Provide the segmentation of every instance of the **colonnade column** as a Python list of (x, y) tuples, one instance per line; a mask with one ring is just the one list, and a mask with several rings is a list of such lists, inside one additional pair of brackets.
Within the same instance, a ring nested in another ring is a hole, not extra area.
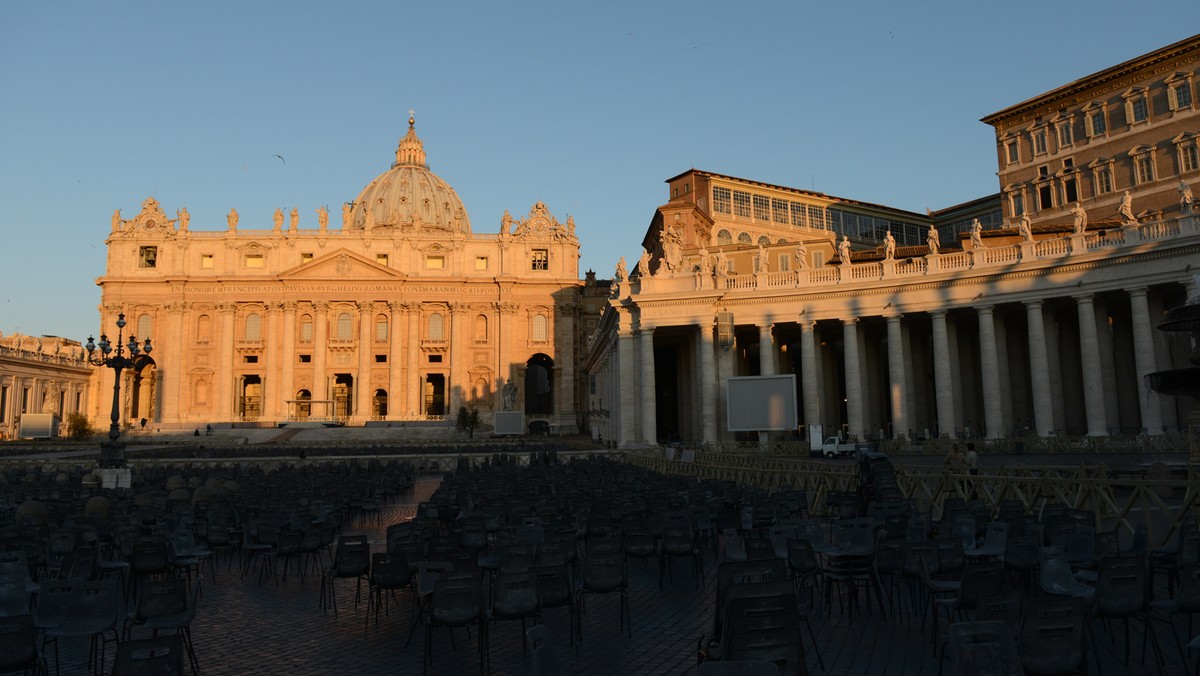
[(642, 441), (649, 445), (657, 445), (656, 412), (656, 388), (653, 343), (654, 327), (644, 325), (639, 328), (638, 337), (640, 357), (640, 398), (641, 436)]
[(1134, 345), (1134, 356), (1142, 427), (1147, 434), (1158, 435), (1163, 433), (1161, 406), (1158, 393), (1152, 390), (1146, 382), (1146, 376), (1156, 370), (1153, 330), (1150, 323), (1150, 317), (1146, 287), (1141, 287), (1129, 290), (1132, 329)]
[(1053, 402), (1049, 370), (1049, 362), (1041, 300), (1025, 302), (1028, 330), (1030, 381), (1032, 393), (1036, 433), (1040, 437), (1048, 437), (1054, 428)]
[(801, 363), (801, 384), (803, 399), (804, 422), (806, 427), (805, 437), (807, 438), (807, 428), (821, 424), (820, 409), (820, 390), (816, 366), (815, 333), (816, 321), (802, 320), (799, 324), (801, 334), (800, 341)]
[(956, 437), (956, 422), (954, 414), (955, 407), (952, 377), (952, 367), (947, 326), (947, 312), (942, 310), (931, 312), (933, 347), (936, 410), (938, 421), (937, 425), (939, 436)]
[(759, 355), (760, 375), (768, 376), (776, 374), (775, 350), (772, 333), (773, 324), (769, 322), (758, 325), (759, 333)]
[[(619, 425), (617, 442), (619, 446), (626, 446), (635, 441), (635, 395), (634, 378), (628, 377), (618, 377)], [(628, 314), (622, 313), (618, 329), (617, 350), (618, 358), (617, 373), (628, 373), (634, 364), (633, 353), (633, 335), (629, 323), (631, 319)]]
[(164, 421), (183, 421), (183, 387), (186, 380), (185, 367), (187, 346), (191, 343), (188, 339), (184, 318), (190, 304), (186, 302), (168, 303), (169, 323), (168, 333), (174, 339), (170, 352), (169, 376), (164, 380), (163, 403), (160, 419)]
[(977, 308), (979, 326), (980, 358), (985, 423), (989, 440), (1003, 438), (1006, 434), (1004, 427), (999, 368), (993, 306), (982, 306)]
[(444, 393), (445, 413), (448, 417), (457, 415), (458, 406), (462, 406), (468, 387), (465, 376), (467, 361), (463, 347), (462, 342), (470, 330), (467, 326), (467, 320), (469, 308), (463, 303), (451, 303), (449, 313), (451, 320), (448, 344), (449, 374)]
[(909, 428), (903, 338), (901, 320), (903, 316), (896, 314), (887, 317), (887, 335), (891, 414), (892, 420), (892, 438), (907, 434)]
[[(222, 419), (231, 421), (237, 418), (233, 405), (234, 385), (233, 362), (235, 348), (234, 344), (236, 312), (236, 303), (222, 303), (218, 308), (221, 318), (220, 363), (220, 369), (214, 376), (217, 393), (217, 406), (216, 413), (218, 420)], [(126, 382), (122, 384), (123, 388), (127, 386)]]
[(420, 305), (416, 303), (405, 303), (404, 307), (407, 315), (408, 328), (407, 355), (408, 372), (405, 379), (407, 389), (408, 415), (418, 417), (423, 413), (420, 400), (422, 385), (419, 375), (419, 364), (420, 346), (419, 339)]
[(402, 384), (403, 380), (402, 367), (402, 343), (400, 339), (402, 328), (403, 311), (402, 304), (396, 301), (390, 301), (386, 303), (389, 312), (388, 349), (388, 375), (387, 396), (388, 406), (387, 419), (392, 420), (401, 418), (404, 410), (404, 401), (402, 397)]
[(329, 303), (324, 301), (314, 302), (313, 322), (314, 326), (312, 383), (311, 397), (313, 402), (323, 402), (319, 404), (314, 403), (311, 408), (312, 413), (323, 418), (328, 418), (332, 416), (334, 411), (328, 400), (326, 367), (328, 324)]
[(702, 321), (699, 326), (699, 362), (701, 395), (700, 399), (703, 424), (703, 443), (717, 442), (718, 438), (718, 432), (716, 406), (718, 395), (713, 333), (714, 329), (710, 321), (707, 325)]
[(845, 369), (845, 384), (848, 432), (850, 438), (862, 439), (864, 435), (863, 424), (862, 378), (859, 355), (858, 332), (858, 318), (843, 319), (843, 353)]
[(358, 351), (358, 367), (355, 379), (355, 417), (361, 420), (369, 420), (371, 413), (371, 366), (373, 338), (371, 323), (373, 311), (373, 304), (368, 301), (359, 301), (356, 306), (359, 312)]
[(267, 321), (265, 347), (265, 363), (263, 369), (263, 377), (266, 381), (263, 385), (263, 401), (261, 407), (261, 416), (268, 420), (278, 420), (282, 419), (283, 396), (281, 392), (281, 377), (284, 369), (281, 360), (283, 338), (280, 333), (280, 316), (283, 308), (281, 302), (273, 301), (266, 304)]
[(282, 352), (279, 376), (282, 380), (280, 402), (283, 411), (280, 418), (286, 420), (290, 419), (294, 411), (288, 401), (296, 398), (295, 377), (295, 366), (296, 362), (295, 351), (296, 339), (295, 332), (296, 314), (298, 307), (298, 301), (284, 301), (283, 306), (283, 321)]
[(554, 411), (560, 424), (569, 424), (577, 431), (578, 420), (575, 414), (575, 395), (578, 389), (575, 380), (574, 326), (576, 305), (563, 303), (555, 306), (554, 328), (556, 339), (556, 344), (554, 357), (555, 371), (557, 375), (558, 386), (555, 391), (556, 402)]
[(1083, 393), (1086, 413), (1088, 436), (1107, 436), (1104, 395), (1099, 352), (1099, 346), (1092, 294), (1074, 296), (1077, 305), (1080, 339), (1080, 354), (1082, 362)]

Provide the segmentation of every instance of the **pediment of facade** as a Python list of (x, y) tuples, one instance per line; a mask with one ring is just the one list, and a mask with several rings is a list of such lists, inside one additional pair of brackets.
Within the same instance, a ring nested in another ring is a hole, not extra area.
[(343, 278), (356, 281), (400, 280), (406, 278), (403, 274), (391, 268), (383, 266), (360, 255), (344, 249), (339, 249), (282, 272), (279, 277), (283, 281), (323, 280)]

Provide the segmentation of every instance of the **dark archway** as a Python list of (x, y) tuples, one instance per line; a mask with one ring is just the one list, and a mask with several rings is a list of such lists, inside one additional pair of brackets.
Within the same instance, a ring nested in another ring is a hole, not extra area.
[(388, 408), (388, 395), (385, 389), (376, 389), (372, 401), (372, 417), (376, 419), (382, 419), (387, 416)]
[(307, 420), (311, 415), (311, 392), (306, 389), (302, 389), (297, 393), (296, 400), (295, 418), (298, 420)]
[(128, 424), (133, 424), (141, 419), (156, 420), (155, 403), (157, 382), (156, 377), (157, 366), (153, 359), (143, 354), (134, 359), (134, 364), (128, 384), (127, 420)]
[(524, 411), (526, 415), (553, 414), (553, 384), (554, 362), (550, 357), (541, 353), (537, 353), (526, 363), (525, 384), (525, 404)]
[(354, 385), (354, 377), (350, 374), (335, 374), (334, 378), (333, 395), (333, 415), (336, 420), (344, 420), (351, 415), (351, 402), (353, 401)]
[(241, 388), (239, 406), (239, 412), (242, 418), (249, 420), (256, 419), (262, 414), (262, 395), (263, 391), (261, 375), (244, 375), (241, 380)]

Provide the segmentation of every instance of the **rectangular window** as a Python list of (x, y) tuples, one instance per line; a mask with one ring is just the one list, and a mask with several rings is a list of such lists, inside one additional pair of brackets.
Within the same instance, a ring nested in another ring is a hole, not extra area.
[(1106, 194), (1113, 192), (1113, 184), (1111, 170), (1107, 167), (1100, 167), (1095, 170), (1096, 190), (1097, 194)]
[(244, 363), (249, 364), (258, 364), (258, 355), (245, 355), (244, 358)]
[(1103, 136), (1106, 132), (1106, 124), (1105, 111), (1101, 108), (1090, 113), (1088, 118), (1091, 136)]
[(828, 230), (829, 228), (826, 219), (826, 212), (824, 207), (813, 205), (808, 205), (808, 217), (809, 227)]
[(1007, 155), (1007, 159), (1009, 163), (1017, 163), (1019, 160), (1019, 145), (1017, 140), (1011, 140), (1006, 143)]
[(246, 254), (244, 258), (244, 267), (249, 268), (260, 269), (264, 267), (264, 258), (263, 254)]
[(375, 354), (374, 357), (375, 363), (386, 363), (388, 360), (386, 354)]
[(713, 205), (715, 213), (731, 214), (731, 189), (722, 187), (713, 187)]
[(298, 357), (300, 363), (312, 363), (312, 354), (299, 354)]
[(1200, 166), (1200, 152), (1198, 152), (1197, 145), (1193, 144), (1182, 147), (1180, 152), (1181, 158), (1181, 172), (1187, 172), (1196, 171)]
[(772, 211), (772, 220), (777, 223), (788, 224), (789, 220), (789, 204), (786, 200), (778, 199), (771, 199)]
[(734, 215), (740, 217), (751, 217), (751, 197), (750, 193), (734, 190), (733, 196)]
[(302, 264), (311, 262), (314, 258), (314, 254), (310, 253), (302, 252), (300, 255), (300, 259)]
[(790, 255), (786, 254), (782, 254), (778, 256), (778, 270), (783, 271), (790, 271)]
[(443, 359), (442, 360), (442, 355), (438, 354), (430, 354), (428, 360), (429, 363), (441, 363)]
[(1038, 129), (1032, 134), (1034, 155), (1038, 155), (1047, 153), (1047, 144), (1046, 133), (1044, 129)]
[(202, 254), (200, 257), (200, 269), (214, 269), (214, 256), (211, 254)]
[(1073, 133), (1070, 121), (1068, 121), (1059, 124), (1057, 128), (1058, 144), (1060, 148), (1073, 145)]
[(1019, 216), (1025, 213), (1023, 200), (1023, 196), (1018, 193), (1011, 194), (1012, 214), (1015, 216)]
[(1139, 97), (1131, 101), (1131, 112), (1132, 122), (1136, 123), (1145, 122), (1148, 118), (1148, 107), (1146, 97)]
[(1183, 82), (1172, 87), (1172, 92), (1175, 103), (1175, 110), (1190, 108), (1192, 105), (1192, 99), (1191, 84), (1188, 82)]
[(804, 227), (807, 225), (806, 214), (806, 205), (801, 203), (791, 202), (790, 204), (791, 210), (791, 220), (793, 226)]
[(425, 269), (444, 269), (445, 265), (445, 258), (442, 256), (428, 256), (425, 260)]
[(376, 261), (379, 265), (387, 267), (389, 263), (389, 255), (385, 253), (376, 254)]
[(1148, 154), (1139, 156), (1135, 160), (1137, 181), (1139, 185), (1142, 184), (1152, 182), (1154, 178), (1153, 164), (1151, 156)]
[(157, 246), (144, 246), (139, 248), (139, 267), (150, 269), (156, 268), (157, 252)]
[(376, 321), (375, 341), (380, 342), (386, 342), (388, 338), (388, 321), (381, 319)]
[(531, 270), (536, 270), (543, 271), (548, 270), (548, 250), (544, 249), (535, 249), (531, 251)]
[(754, 218), (760, 221), (770, 221), (770, 201), (768, 197), (759, 195), (752, 195), (753, 202)]
[(587, 303), (586, 306), (586, 311), (589, 313), (593, 313), (596, 311), (594, 303)]
[(480, 271), (484, 271), (488, 270), (489, 264), (488, 266), (489, 261), (488, 257), (482, 256), (476, 256), (475, 259), (475, 270)]

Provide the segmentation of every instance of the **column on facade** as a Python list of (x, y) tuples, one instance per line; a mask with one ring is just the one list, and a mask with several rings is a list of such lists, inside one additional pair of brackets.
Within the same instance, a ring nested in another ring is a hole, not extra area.
[(444, 394), (446, 416), (453, 416), (457, 414), (457, 409), (463, 402), (465, 393), (468, 388), (464, 374), (467, 360), (461, 343), (469, 333), (467, 326), (467, 306), (462, 303), (451, 303), (449, 315), (450, 320), (449, 331), (449, 338), (447, 343), (449, 366), (449, 372)]
[(312, 388), (311, 397), (314, 402), (319, 401), (323, 403), (311, 405), (312, 414), (330, 418), (334, 413), (334, 408), (328, 401), (330, 397), (327, 388), (326, 360), (328, 352), (328, 345), (329, 303), (324, 301), (314, 302), (313, 320), (314, 330), (313, 351)]
[(556, 338), (554, 359), (555, 369), (559, 386), (555, 391), (555, 412), (561, 425), (575, 426), (575, 384), (574, 323), (575, 305), (568, 303), (556, 304), (555, 329)]
[(800, 331), (801, 385), (803, 400), (803, 410), (806, 429), (821, 424), (820, 409), (820, 386), (817, 367), (815, 343), (816, 337), (815, 332), (816, 322), (802, 319), (799, 323)]
[(421, 391), (419, 356), (421, 352), (419, 338), (420, 312), (420, 305), (416, 303), (405, 303), (408, 326), (407, 357), (408, 371), (406, 379), (408, 407), (408, 415), (413, 416), (420, 416), (423, 412), (420, 399)]
[(1147, 297), (1147, 290), (1144, 286), (1129, 290), (1132, 331), (1134, 344), (1134, 354), (1141, 419), (1141, 425), (1145, 433), (1153, 435), (1162, 434), (1163, 430), (1160, 401), (1158, 393), (1151, 389), (1146, 381), (1146, 376), (1156, 370), (1155, 345)]
[(656, 386), (653, 341), (654, 327), (643, 324), (638, 332), (639, 356), (640, 363), (639, 368), (641, 439), (645, 444), (652, 445), (657, 444), (656, 413)]
[(718, 423), (719, 429), (718, 436), (722, 439), (732, 439), (733, 433), (728, 430), (728, 417), (725, 413), (728, 409), (728, 382), (730, 378), (734, 377), (736, 368), (735, 364), (737, 357), (737, 349), (736, 345), (717, 350), (718, 359), (717, 363), (718, 375)]
[(373, 340), (372, 321), (374, 308), (373, 303), (366, 301), (358, 301), (357, 306), (359, 314), (358, 349), (358, 361), (357, 376), (355, 380), (355, 416), (361, 420), (369, 420), (371, 415), (371, 398), (372, 394), (371, 379), (372, 348)]
[(887, 344), (888, 348), (889, 396), (891, 412), (893, 438), (905, 435), (910, 427), (905, 372), (905, 358), (901, 314), (887, 316)]
[(1039, 437), (1049, 436), (1055, 428), (1053, 400), (1050, 380), (1048, 346), (1041, 300), (1024, 302), (1026, 314), (1029, 381), (1034, 430)]
[(298, 305), (297, 301), (286, 301), (282, 304), (283, 312), (283, 327), (281, 339), (281, 358), (278, 371), (281, 382), (280, 387), (281, 394), (279, 403), (282, 411), (279, 419), (289, 419), (295, 412), (292, 404), (287, 403), (296, 398), (295, 377), (295, 370), (296, 358), (295, 354), (296, 340), (295, 328)]
[(938, 423), (937, 422), (939, 436), (956, 437), (957, 431), (954, 413), (955, 407), (952, 377), (952, 367), (947, 324), (947, 312), (943, 310), (931, 312), (934, 355), (934, 365), (935, 395)]
[[(214, 376), (215, 386), (217, 390), (217, 407), (216, 411), (218, 419), (233, 420), (237, 419), (237, 413), (234, 409), (234, 392), (235, 388), (233, 366), (235, 347), (234, 341), (235, 337), (236, 303), (223, 303), (218, 308), (221, 318), (221, 339), (219, 344), (220, 358), (220, 368)], [(123, 388), (132, 385), (123, 383)]]
[(863, 414), (863, 394), (858, 331), (858, 318), (843, 319), (843, 355), (845, 371), (845, 385), (848, 435), (852, 438), (864, 439)]
[(758, 325), (759, 333), (759, 359), (760, 375), (768, 376), (776, 374), (775, 350), (772, 333), (773, 324), (769, 321)]
[(700, 377), (700, 408), (703, 424), (702, 442), (707, 443), (716, 442), (718, 438), (717, 411), (716, 407), (718, 395), (713, 332), (714, 328), (711, 321), (700, 321), (698, 336), (698, 357)]
[(979, 327), (980, 355), (984, 418), (988, 438), (992, 439), (1003, 438), (1006, 433), (1004, 426), (996, 335), (994, 321), (994, 307), (989, 305), (977, 307)]
[(401, 304), (395, 301), (391, 301), (386, 304), (389, 311), (388, 334), (388, 377), (387, 394), (388, 408), (387, 419), (392, 420), (401, 418), (404, 407), (402, 396), (403, 371), (401, 334), (402, 320), (404, 316)]
[(1075, 296), (1078, 313), (1084, 401), (1088, 436), (1103, 436), (1107, 435), (1104, 395), (1096, 324), (1092, 294)]
[[(619, 392), (617, 396), (620, 408), (620, 424), (617, 441), (619, 446), (625, 446), (635, 441), (635, 398), (634, 377), (621, 377), (618, 381)], [(618, 363), (617, 372), (623, 374), (631, 374), (634, 366), (634, 338), (630, 324), (631, 318), (627, 313), (621, 313), (619, 317), (618, 336), (617, 341)]]
[(166, 305), (169, 314), (168, 323), (168, 336), (170, 341), (167, 345), (167, 369), (169, 373), (164, 382), (163, 403), (160, 413), (160, 421), (182, 421), (184, 417), (184, 397), (183, 387), (186, 380), (185, 364), (188, 347), (191, 342), (189, 332), (185, 330), (185, 314), (189, 307), (189, 303), (177, 302)]
[(1101, 390), (1104, 395), (1105, 414), (1105, 429), (1120, 429), (1120, 409), (1117, 370), (1115, 366), (1113, 347), (1113, 338), (1108, 307), (1104, 299), (1094, 299), (1094, 313), (1098, 350), (1098, 357), (1101, 368)]
[(267, 323), (266, 327), (264, 376), (262, 411), (262, 416), (269, 420), (278, 420), (282, 418), (284, 397), (281, 388), (281, 374), (284, 369), (281, 360), (283, 337), (280, 331), (282, 304), (278, 302), (271, 302), (266, 304)]

